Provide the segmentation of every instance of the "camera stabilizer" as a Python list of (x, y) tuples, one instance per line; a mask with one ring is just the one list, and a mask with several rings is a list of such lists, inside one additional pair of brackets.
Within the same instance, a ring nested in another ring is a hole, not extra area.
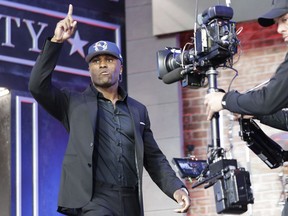
[[(225, 159), (224, 152), (220, 145), (219, 124), (219, 113), (215, 113), (211, 121), (211, 134), (212, 144), (211, 155), (208, 160), (208, 164), (209, 169), (206, 176), (204, 175), (199, 178), (200, 181), (197, 182), (192, 185), (192, 189), (202, 184), (206, 184), (205, 188), (213, 186), (216, 205), (216, 210), (218, 214), (222, 213), (235, 214), (241, 214), (247, 211), (247, 205), (254, 202), (253, 194), (251, 188), (250, 176), (249, 172), (242, 168), (238, 168), (236, 159)], [(217, 84), (217, 71), (211, 67), (206, 73), (208, 80), (208, 93), (215, 91), (218, 91)]]
[[(157, 52), (158, 66), (158, 78), (163, 80), (164, 83), (169, 84), (181, 80), (183, 88), (187, 86), (194, 88), (203, 87), (206, 77), (208, 80), (208, 93), (215, 91), (219, 91), (217, 87), (217, 77), (218, 73), (216, 68), (220, 66), (225, 67), (231, 66), (233, 62), (233, 57), (237, 52), (237, 47), (239, 43), (237, 37), (235, 23), (229, 20), (233, 17), (233, 10), (229, 7), (219, 5), (209, 8), (198, 16), (198, 24), (201, 26), (195, 30), (194, 44), (194, 49), (184, 50), (176, 48), (168, 48)], [(210, 155), (207, 161), (207, 166), (203, 166), (201, 174), (197, 177), (198, 181), (191, 186), (194, 188), (205, 183), (205, 189), (213, 185), (217, 213), (223, 213), (240, 214), (247, 211), (247, 205), (254, 202), (251, 186), (249, 173), (243, 168), (238, 168), (236, 159), (225, 159), (225, 153), (220, 145), (219, 126), (219, 114), (215, 113), (211, 121), (211, 143)], [(183, 161), (175, 160), (174, 158), (174, 163), (178, 164), (178, 169), (185, 168), (181, 172), (183, 177), (196, 177), (190, 175), (189, 172), (185, 174), (187, 166), (183, 166)]]

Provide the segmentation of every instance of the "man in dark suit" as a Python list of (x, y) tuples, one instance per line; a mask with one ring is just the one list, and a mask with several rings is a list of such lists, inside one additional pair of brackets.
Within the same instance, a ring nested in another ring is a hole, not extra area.
[(61, 122), (69, 133), (69, 140), (63, 162), (61, 181), (58, 204), (58, 211), (66, 215), (97, 216), (105, 215), (114, 216), (132, 216), (143, 215), (142, 181), (143, 167), (147, 170), (153, 180), (163, 192), (182, 206), (175, 212), (186, 212), (190, 204), (189, 194), (182, 181), (178, 178), (164, 155), (154, 140), (146, 107), (137, 101), (129, 97), (125, 91), (117, 84), (122, 73), (122, 56), (116, 44), (108, 41), (98, 41), (89, 48), (86, 58), (91, 76), (91, 83), (84, 92), (73, 92), (56, 88), (51, 81), (52, 74), (61, 50), (62, 44), (74, 34), (77, 23), (72, 18), (73, 6), (69, 4), (69, 10), (67, 16), (57, 23), (53, 38), (47, 39), (43, 49), (32, 71), (29, 85), (29, 89), (36, 100), (53, 116)]

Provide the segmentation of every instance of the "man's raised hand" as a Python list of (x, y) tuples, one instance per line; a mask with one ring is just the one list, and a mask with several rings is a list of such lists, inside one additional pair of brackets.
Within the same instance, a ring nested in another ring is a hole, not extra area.
[(51, 41), (54, 42), (62, 43), (71, 37), (74, 33), (76, 29), (77, 23), (77, 21), (73, 20), (73, 16), (72, 18), (73, 12), (73, 5), (69, 3), (69, 7), (67, 15), (65, 18), (58, 22), (54, 31), (54, 35)]

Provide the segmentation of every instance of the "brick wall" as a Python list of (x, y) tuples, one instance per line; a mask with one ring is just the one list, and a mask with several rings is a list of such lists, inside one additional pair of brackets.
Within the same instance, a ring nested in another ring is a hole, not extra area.
[[(227, 156), (237, 159), (239, 167), (243, 167), (250, 172), (251, 176), (252, 186), (255, 200), (253, 205), (249, 205), (249, 210), (242, 216), (261, 216), (266, 215), (272, 216), (281, 215), (281, 211), (283, 206), (278, 204), (282, 199), (281, 194), (282, 190), (281, 175), (283, 171), (283, 167), (271, 170), (254, 154), (238, 136), (239, 128), (238, 122), (230, 121), (231, 115), (228, 111), (221, 111), (220, 124), (224, 126), (220, 128), (221, 140), (221, 145), (228, 151)], [(241, 46), (237, 55), (235, 55), (234, 62), (239, 57), (238, 62), (234, 64), (234, 68), (238, 71), (238, 76), (232, 83), (231, 89), (236, 89), (241, 92), (250, 89), (268, 79), (275, 71), (280, 62), (283, 60), (287, 49), (283, 43), (280, 35), (276, 34), (276, 27), (264, 28), (260, 27), (256, 21), (237, 23), (237, 29), (244, 28), (239, 35)], [(204, 97), (208, 88), (191, 89), (187, 88), (182, 88), (183, 110), (183, 138), (186, 151), (188, 145), (195, 145), (194, 155), (200, 159), (206, 159), (207, 146), (210, 142), (210, 122), (206, 120), (205, 108), (203, 104)], [(215, 205), (213, 187), (206, 189), (202, 186), (192, 189), (191, 183), (187, 181), (187, 184), (191, 191), (192, 205), (187, 215), (190, 216), (212, 216), (217, 215)], [(225, 70), (218, 68), (218, 87), (227, 91), (229, 85), (235, 73), (233, 70)], [(284, 143), (284, 132), (278, 131), (262, 125), (261, 126), (267, 134), (277, 138), (279, 143)], [(186, 42), (190, 42), (192, 32), (183, 32), (180, 37), (180, 43), (182, 47)], [(230, 152), (231, 146), (233, 147)]]

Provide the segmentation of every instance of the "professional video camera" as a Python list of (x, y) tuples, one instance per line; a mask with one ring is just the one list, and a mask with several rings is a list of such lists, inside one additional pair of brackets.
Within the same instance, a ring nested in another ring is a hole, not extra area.
[(211, 7), (204, 11), (202, 14), (198, 15), (198, 24), (201, 26), (194, 31), (194, 43), (189, 43), (195, 46), (191, 49), (169, 48), (157, 52), (158, 66), (158, 78), (163, 80), (164, 83), (169, 84), (177, 81), (182, 80), (182, 86), (184, 87), (188, 86), (193, 87), (202, 87), (204, 84), (206, 75), (205, 71), (211, 67), (215, 68), (215, 67), (231, 65), (233, 61), (232, 59), (233, 55), (237, 53), (237, 47), (239, 43), (237, 38), (235, 22), (231, 21), (233, 14), (233, 8), (221, 5), (216, 5), (218, 6)]
[[(233, 63), (233, 57), (237, 52), (237, 47), (240, 41), (237, 39), (236, 26), (235, 22), (231, 21), (233, 14), (232, 8), (222, 5), (218, 5), (205, 10), (202, 14), (198, 15), (198, 20), (199, 28), (194, 29), (194, 42), (185, 44), (183, 50), (179, 48), (168, 48), (157, 52), (158, 74), (158, 78), (163, 80), (164, 83), (169, 84), (181, 80), (183, 88), (187, 86), (196, 88), (204, 86), (206, 76), (208, 79), (209, 91), (218, 91), (216, 76), (218, 72), (214, 69), (221, 66), (226, 67), (232, 67)], [(184, 158), (174, 158), (173, 162), (177, 167), (182, 178), (194, 178), (198, 180), (191, 186), (194, 188), (205, 183), (205, 189), (213, 185), (216, 204), (217, 213), (221, 213), (240, 214), (247, 211), (247, 205), (254, 202), (249, 173), (243, 168), (238, 168), (236, 159), (226, 159), (224, 150), (220, 147), (219, 128), (219, 115), (214, 115), (211, 121), (211, 134), (212, 142), (210, 150), (210, 154), (207, 161), (197, 161)], [(193, 49), (185, 49), (187, 44), (193, 44)]]

